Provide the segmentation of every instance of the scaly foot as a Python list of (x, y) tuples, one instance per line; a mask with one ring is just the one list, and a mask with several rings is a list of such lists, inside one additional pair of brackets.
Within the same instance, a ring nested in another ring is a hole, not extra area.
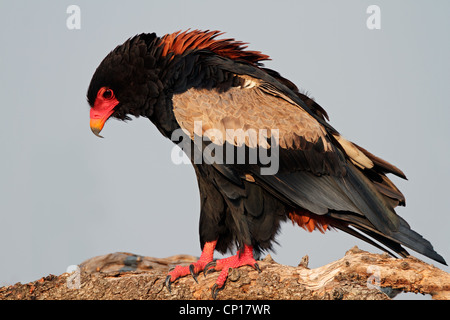
[(245, 245), (243, 251), (238, 251), (236, 255), (226, 258), (215, 261), (211, 261), (204, 267), (204, 271), (205, 275), (212, 271), (217, 271), (221, 270), (215, 284), (212, 288), (212, 296), (215, 300), (218, 292), (223, 289), (229, 273), (229, 268), (237, 268), (243, 266), (248, 265), (252, 267), (260, 272), (260, 269), (256, 261), (253, 256), (253, 247), (251, 246)]
[(177, 280), (177, 279), (185, 276), (191, 274), (197, 283), (197, 276), (200, 272), (204, 270), (205, 266), (210, 262), (213, 261), (213, 257), (214, 251), (217, 241), (213, 241), (211, 242), (206, 242), (203, 248), (202, 254), (197, 262), (193, 263), (188, 266), (177, 266), (169, 272), (167, 277), (165, 283), (169, 291), (171, 291), (171, 284)]

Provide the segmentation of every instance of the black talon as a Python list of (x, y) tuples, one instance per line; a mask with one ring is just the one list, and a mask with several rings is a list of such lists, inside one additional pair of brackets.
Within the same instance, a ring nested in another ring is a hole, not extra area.
[(196, 282), (197, 283), (198, 283), (197, 276), (195, 273), (194, 266), (195, 265), (191, 264), (190, 263), (189, 270), (193, 278)]
[(223, 288), (223, 287), (220, 288), (216, 285), (218, 284), (214, 284), (211, 290), (212, 296), (213, 299), (216, 300), (218, 292), (224, 289)]
[(203, 274), (205, 274), (205, 278), (209, 273), (212, 273), (216, 270), (213, 268), (210, 269)]
[(169, 292), (172, 293), (171, 290), (171, 283), (170, 278), (171, 280), (171, 275), (168, 275), (166, 278), (165, 282), (165, 286), (167, 287)]
[(259, 273), (261, 273), (262, 272), (258, 264), (256, 263), (255, 262), (254, 267), (258, 272)]
[[(204, 272), (205, 278), (208, 273), (213, 272), (215, 271), (214, 267), (216, 266), (216, 262), (214, 261), (210, 261), (212, 262), (207, 263), (204, 268)], [(213, 267), (210, 269), (208, 268)]]

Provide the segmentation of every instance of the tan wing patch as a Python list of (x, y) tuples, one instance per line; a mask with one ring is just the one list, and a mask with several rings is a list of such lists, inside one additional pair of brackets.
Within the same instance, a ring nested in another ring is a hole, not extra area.
[(346, 153), (349, 157), (353, 164), (354, 164), (363, 169), (368, 167), (368, 169), (373, 168), (374, 164), (370, 159), (351, 142), (339, 135), (333, 135), (339, 143), (343, 148)]
[(206, 136), (217, 144), (221, 144), (225, 141), (240, 146), (244, 143), (251, 147), (270, 147), (264, 139), (259, 139), (260, 135), (266, 138), (278, 135), (280, 147), (288, 149), (304, 149), (306, 142), (315, 143), (321, 138), (326, 152), (332, 149), (326, 135), (326, 130), (310, 115), (298, 106), (276, 96), (267, 93), (257, 86), (259, 79), (245, 79), (241, 87), (233, 87), (225, 91), (220, 92), (216, 90), (198, 89), (192, 88), (183, 93), (174, 95), (173, 100), (173, 108), (175, 116), (179, 124), (194, 139), (194, 132)]

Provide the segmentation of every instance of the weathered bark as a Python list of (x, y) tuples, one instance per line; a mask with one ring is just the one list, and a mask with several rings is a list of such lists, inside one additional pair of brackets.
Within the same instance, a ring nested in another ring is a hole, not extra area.
[[(432, 299), (450, 299), (450, 274), (415, 258), (397, 259), (384, 255), (367, 253), (355, 247), (348, 251), (342, 259), (312, 270), (307, 267), (307, 257), (303, 258), (297, 267), (281, 265), (272, 260), (270, 256), (259, 262), (260, 273), (250, 267), (242, 267), (231, 272), (224, 290), (219, 292), (217, 299), (244, 299), (248, 300), (261, 299), (273, 300), (278, 299), (326, 300), (337, 299), (367, 299), (386, 300), (401, 291), (432, 295)], [(180, 255), (162, 259), (138, 256), (126, 253), (116, 253), (92, 258), (80, 264), (80, 273), (65, 274), (57, 276), (51, 275), (27, 284), (17, 284), (0, 288), (0, 299), (196, 299), (211, 299), (211, 289), (218, 274), (198, 275), (198, 285), (191, 276), (177, 280), (172, 286), (172, 293), (163, 285), (169, 268), (181, 263), (185, 265), (197, 260), (194, 256)]]

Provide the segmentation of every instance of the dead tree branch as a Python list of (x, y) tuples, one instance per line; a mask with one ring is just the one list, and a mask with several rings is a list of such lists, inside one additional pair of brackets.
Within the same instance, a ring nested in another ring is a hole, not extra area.
[[(397, 259), (384, 255), (367, 253), (354, 247), (341, 259), (321, 267), (313, 269), (307, 267), (307, 257), (302, 258), (298, 267), (281, 265), (272, 260), (270, 256), (259, 262), (261, 274), (249, 267), (243, 267), (232, 271), (227, 281), (225, 289), (218, 294), (218, 299), (264, 299), (268, 300), (289, 299), (313, 300), (320, 299), (328, 300), (343, 299), (347, 300), (366, 299), (386, 300), (400, 292), (411, 292), (431, 295), (433, 299), (450, 299), (450, 274), (415, 258)], [(71, 274), (65, 273), (58, 276), (51, 275), (26, 284), (17, 284), (0, 288), (0, 299), (169, 299), (185, 299), (190, 300), (211, 299), (211, 289), (215, 282), (217, 274), (208, 274), (205, 278), (202, 273), (198, 278), (198, 285), (191, 276), (180, 279), (173, 284), (171, 294), (164, 285), (169, 268), (179, 264), (188, 264), (197, 260), (195, 256), (179, 255), (163, 259), (146, 257), (125, 253), (114, 253), (89, 259), (81, 264), (79, 271)]]

